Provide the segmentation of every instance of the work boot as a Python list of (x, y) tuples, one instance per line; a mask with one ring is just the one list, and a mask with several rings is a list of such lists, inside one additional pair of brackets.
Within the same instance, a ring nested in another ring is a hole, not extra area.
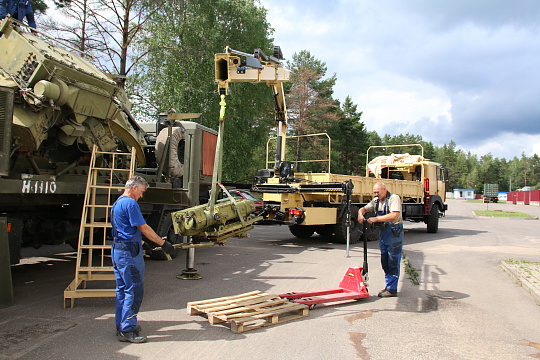
[(384, 298), (387, 297), (397, 297), (397, 292), (395, 293), (393, 293), (385, 289), (385, 290), (382, 291), (378, 293), (378, 297)]
[[(138, 324), (137, 324), (134, 330), (134, 331), (139, 332), (141, 332), (142, 329), (140, 325)], [(117, 327), (116, 335), (119, 336), (120, 332), (120, 331)]]
[(148, 340), (146, 336), (141, 335), (136, 331), (129, 332), (125, 332), (119, 331), (118, 340), (122, 342), (139, 343), (143, 343), (147, 341)]

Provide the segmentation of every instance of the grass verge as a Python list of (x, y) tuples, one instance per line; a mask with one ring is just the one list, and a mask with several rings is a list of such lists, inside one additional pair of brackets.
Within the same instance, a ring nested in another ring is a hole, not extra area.
[(408, 257), (404, 252), (402, 256), (405, 266), (405, 272), (407, 273), (408, 277), (414, 285), (419, 285), (419, 278), (418, 280), (419, 275), (415, 268), (412, 266)]
[(502, 211), (498, 210), (476, 210), (474, 211), (477, 216), (496, 217), (520, 218), (534, 218), (536, 217), (529, 214), (518, 212)]

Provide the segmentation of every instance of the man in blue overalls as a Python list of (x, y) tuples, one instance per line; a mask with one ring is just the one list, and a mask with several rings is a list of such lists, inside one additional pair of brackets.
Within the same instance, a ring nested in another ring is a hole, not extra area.
[(21, 22), (26, 18), (29, 26), (36, 29), (36, 25), (33, 11), (30, 0), (0, 0), (0, 20), (5, 18), (9, 14), (13, 18)]
[(359, 223), (363, 223), (365, 214), (369, 212), (374, 212), (376, 216), (368, 218), (367, 222), (371, 224), (378, 223), (374, 225), (380, 228), (379, 242), (381, 253), (381, 261), (382, 267), (385, 273), (385, 279), (386, 285), (385, 289), (378, 293), (378, 297), (393, 297), (397, 296), (397, 289), (400, 271), (404, 231), (402, 221), (402, 206), (400, 197), (398, 195), (389, 193), (383, 183), (379, 182), (374, 185), (373, 191), (375, 196), (371, 202), (359, 210), (358, 217)]
[(147, 341), (146, 337), (139, 334), (141, 328), (137, 324), (137, 315), (142, 302), (144, 291), (144, 272), (145, 268), (142, 250), (142, 234), (151, 241), (161, 246), (165, 252), (170, 253), (173, 249), (172, 244), (158, 236), (150, 226), (146, 224), (137, 201), (142, 197), (148, 186), (146, 180), (139, 176), (134, 176), (126, 182), (124, 192), (111, 207), (111, 223), (114, 240), (111, 251), (114, 272), (117, 284), (116, 289), (116, 310), (115, 317), (117, 332), (117, 336), (120, 341), (135, 343), (142, 343)]

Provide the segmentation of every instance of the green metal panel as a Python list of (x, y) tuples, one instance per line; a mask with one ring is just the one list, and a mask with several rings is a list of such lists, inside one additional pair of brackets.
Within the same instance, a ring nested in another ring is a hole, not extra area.
[(7, 176), (9, 172), (9, 162), (11, 147), (11, 129), (13, 109), (13, 98), (14, 94), (13, 90), (5, 87), (0, 87), (0, 176)]

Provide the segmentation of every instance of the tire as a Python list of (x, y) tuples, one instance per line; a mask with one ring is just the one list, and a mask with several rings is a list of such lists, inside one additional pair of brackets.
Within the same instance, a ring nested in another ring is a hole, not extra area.
[(288, 227), (291, 233), (291, 234), (298, 238), (308, 238), (312, 236), (315, 230), (313, 226), (292, 225)]
[[(358, 214), (359, 208), (356, 206), (351, 206), (351, 222), (349, 243), (353, 244), (357, 243), (360, 239), (362, 234), (362, 227), (358, 221)], [(342, 216), (334, 227), (334, 231), (336, 238), (338, 242), (346, 244), (347, 242), (347, 234), (346, 215), (345, 211)]]
[[(184, 238), (185, 237), (175, 234), (173, 226), (172, 221), (171, 213), (169, 212), (164, 214), (164, 219), (162, 220), (162, 224), (160, 228), (157, 232), (160, 237), (167, 236), (167, 240), (172, 244), (178, 244), (183, 242)], [(163, 251), (152, 251), (150, 255), (151, 258), (157, 260), (167, 260), (167, 258)], [(170, 255), (173, 259), (177, 257), (182, 249), (175, 248)], [(159, 246), (152, 243), (151, 247), (157, 247)]]
[(430, 233), (437, 233), (438, 229), (439, 219), (439, 210), (437, 205), (433, 203), (430, 214), (427, 217), (426, 223), (427, 225), (427, 232)]
[(324, 237), (329, 237), (333, 235), (334, 233), (334, 226), (332, 225), (320, 225), (322, 226), (317, 226), (316, 231), (318, 234)]
[[(182, 127), (173, 127), (172, 132), (169, 151), (169, 159), (170, 177), (182, 177), (184, 173), (185, 138), (185, 129)], [(163, 155), (168, 135), (168, 127), (161, 130), (156, 139), (155, 152), (156, 150), (156, 161), (159, 163)]]

